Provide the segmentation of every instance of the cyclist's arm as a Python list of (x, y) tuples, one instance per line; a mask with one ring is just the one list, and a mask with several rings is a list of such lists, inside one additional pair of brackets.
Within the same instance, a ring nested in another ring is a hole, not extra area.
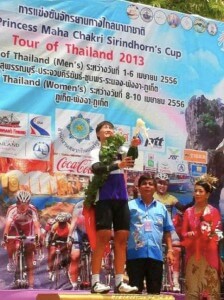
[(38, 236), (38, 240), (40, 240), (41, 234), (40, 225), (39, 221), (35, 221), (33, 222), (34, 226), (34, 234)]
[(48, 243), (49, 245), (54, 241), (57, 234), (58, 223), (55, 223), (51, 228), (50, 232), (49, 230), (48, 239)]
[(184, 205), (179, 202), (178, 201), (175, 205), (175, 208), (182, 212), (186, 210), (185, 205)]
[(9, 234), (9, 231), (11, 226), (12, 220), (8, 218), (9, 219), (6, 219), (5, 227), (3, 233), (3, 239), (4, 237), (4, 236)]
[(34, 206), (30, 205), (30, 207), (32, 210), (32, 215), (33, 225), (34, 233), (36, 237), (36, 243), (39, 243), (41, 238), (41, 232), (39, 219), (37, 210), (36, 209)]
[(77, 224), (77, 215), (73, 214), (73, 215), (69, 231), (69, 234), (67, 235), (71, 236), (72, 235), (74, 230), (76, 229), (76, 224), (77, 226), (76, 222)]

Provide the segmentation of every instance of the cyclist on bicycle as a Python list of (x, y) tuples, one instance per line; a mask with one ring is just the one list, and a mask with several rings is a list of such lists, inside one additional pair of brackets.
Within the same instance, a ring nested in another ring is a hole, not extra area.
[(79, 272), (79, 264), (81, 251), (82, 244), (88, 240), (86, 232), (85, 223), (85, 219), (82, 213), (83, 209), (83, 200), (76, 204), (73, 211), (71, 225), (69, 233), (68, 241), (68, 245), (71, 249), (71, 260), (68, 273), (69, 277), (73, 290), (77, 289), (78, 284), (77, 284)]
[(34, 258), (34, 254), (36, 247), (39, 243), (40, 237), (40, 224), (38, 214), (36, 209), (31, 203), (31, 195), (29, 191), (20, 190), (15, 194), (16, 203), (10, 206), (7, 211), (5, 227), (3, 232), (4, 238), (6, 245), (8, 256), (9, 261), (7, 265), (7, 271), (14, 271), (15, 267), (13, 256), (19, 246), (19, 240), (16, 241), (7, 237), (12, 236), (34, 236), (33, 240), (25, 240), (25, 255), (27, 268), (28, 280), (28, 284), (30, 288), (33, 288), (34, 282), (34, 275), (33, 273), (34, 269), (33, 262)]
[[(68, 264), (68, 256), (67, 239), (69, 234), (70, 226), (68, 215), (68, 213), (64, 212), (59, 212), (55, 219), (55, 222), (52, 227), (49, 236), (48, 245), (49, 243), (48, 260), (48, 276), (50, 281), (52, 278), (52, 274), (54, 262), (54, 260), (56, 256), (56, 251), (58, 244), (60, 247), (61, 252), (63, 259), (63, 265)], [(59, 243), (64, 241), (64, 244)]]

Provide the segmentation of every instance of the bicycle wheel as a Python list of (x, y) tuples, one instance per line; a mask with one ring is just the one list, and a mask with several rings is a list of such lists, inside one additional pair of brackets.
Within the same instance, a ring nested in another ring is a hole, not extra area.
[(19, 251), (17, 255), (17, 259), (15, 275), (15, 284), (17, 288), (26, 288), (28, 286), (27, 277), (27, 270), (24, 253), (21, 251)]
[(81, 257), (80, 265), (79, 270), (80, 285), (80, 289), (89, 289), (90, 287), (90, 278), (91, 280), (90, 271), (90, 267), (89, 260), (88, 256), (90, 256), (86, 253), (83, 253)]
[(114, 278), (114, 274), (113, 259), (113, 253), (111, 249), (111, 252), (105, 257), (104, 264), (105, 280), (105, 284), (111, 286), (113, 285), (112, 279)]
[(85, 276), (85, 281), (84, 281), (86, 289), (90, 288), (91, 276), (91, 272), (90, 259), (90, 255), (89, 253), (85, 255), (84, 266), (85, 271), (86, 269)]
[(51, 280), (52, 282), (52, 288), (57, 289), (59, 288), (60, 276), (60, 254), (57, 253), (55, 258), (54, 261), (52, 272)]

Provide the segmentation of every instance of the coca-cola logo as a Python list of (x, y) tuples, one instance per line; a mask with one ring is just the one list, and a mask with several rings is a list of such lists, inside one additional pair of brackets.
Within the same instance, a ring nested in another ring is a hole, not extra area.
[(74, 161), (70, 159), (67, 157), (63, 157), (58, 161), (56, 166), (57, 170), (57, 171), (61, 171), (72, 172), (79, 174), (92, 174), (90, 165), (91, 161), (90, 159), (84, 159), (80, 161)]

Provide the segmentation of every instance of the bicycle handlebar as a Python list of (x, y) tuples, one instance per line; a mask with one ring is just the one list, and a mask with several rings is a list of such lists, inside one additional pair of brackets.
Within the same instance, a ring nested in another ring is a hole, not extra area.
[(52, 242), (52, 243), (59, 244), (67, 244), (67, 241), (55, 240), (53, 241)]
[(14, 236), (8, 235), (10, 236), (7, 236), (8, 241), (9, 239), (14, 240), (12, 239), (23, 240), (35, 240), (36, 238), (36, 236), (28, 236), (24, 235)]

